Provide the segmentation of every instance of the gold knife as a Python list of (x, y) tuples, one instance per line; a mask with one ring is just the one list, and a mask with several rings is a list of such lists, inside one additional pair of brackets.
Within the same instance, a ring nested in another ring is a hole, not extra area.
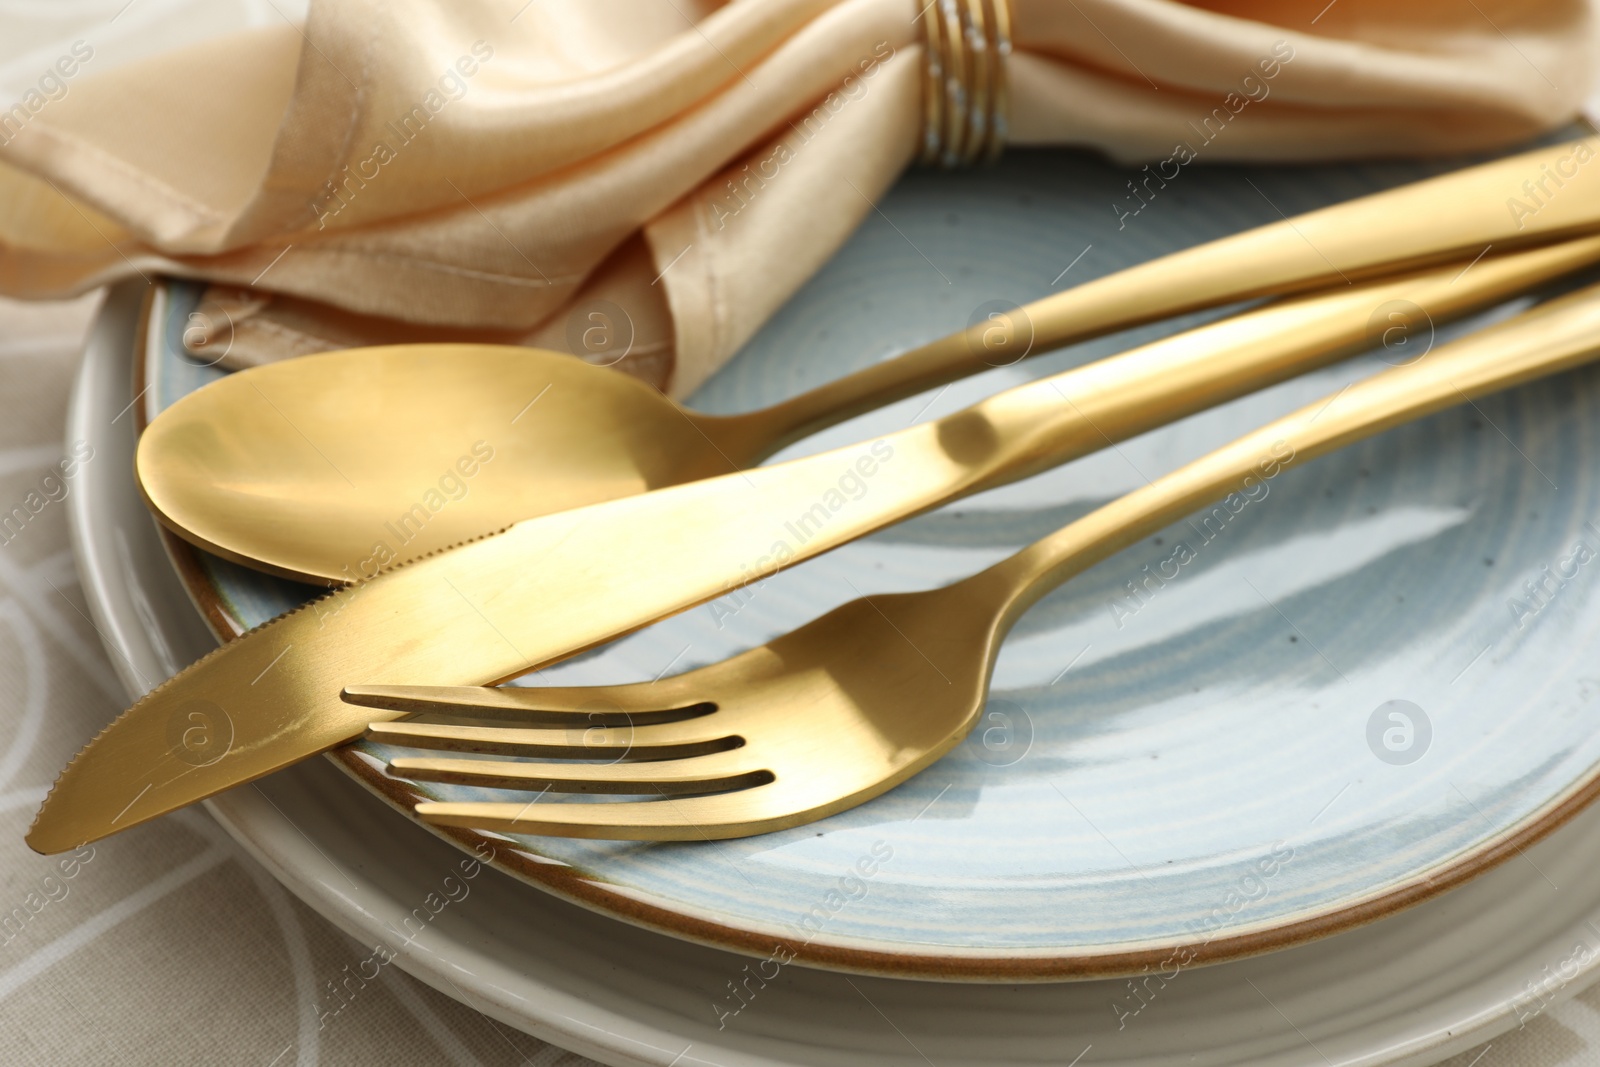
[(91, 741), (60, 775), (26, 839), (44, 853), (62, 852), (141, 823), (360, 736), (370, 722), (399, 716), (341, 701), (344, 685), (478, 685), (499, 682), (604, 642), (960, 496), (1016, 480), (1366, 347), (1371, 312), (1392, 300), (1410, 300), (1438, 319), (1600, 258), (1600, 236), (1526, 251), (1481, 258), (1464, 274), (1460, 264), (1282, 302), (1056, 376), (1016, 387), (947, 417), (810, 457), (545, 516), (387, 571), (281, 616), (209, 654), (145, 696)]

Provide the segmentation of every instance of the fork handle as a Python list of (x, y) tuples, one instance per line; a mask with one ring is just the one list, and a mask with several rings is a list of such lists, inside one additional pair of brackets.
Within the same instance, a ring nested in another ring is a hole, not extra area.
[(980, 584), (997, 584), (1006, 601), (1005, 626), (1060, 583), (1206, 505), (1235, 493), (1251, 493), (1283, 470), (1407, 422), (1496, 391), (1583, 365), (1600, 357), (1600, 284), (1547, 303), (1508, 321), (1436, 349), (1415, 362), (1363, 380), (1253, 432), (1097, 510), (967, 580)]
[[(1593, 137), (1546, 147), (1324, 208), (1174, 253), (1054, 294), (751, 414), (747, 430), (764, 438), (763, 458), (804, 437), (878, 407), (961, 378), (1081, 340), (1186, 312), (1266, 295), (1305, 291), (1473, 256), (1492, 247), (1501, 251), (1600, 229), (1600, 166), (1586, 167), (1600, 149), (1600, 138)], [(1241, 188), (1242, 196), (1265, 196), (1253, 188)]]

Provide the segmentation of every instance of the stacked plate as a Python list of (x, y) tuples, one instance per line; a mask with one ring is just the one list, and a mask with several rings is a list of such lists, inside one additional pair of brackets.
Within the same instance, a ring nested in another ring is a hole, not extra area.
[[(1600, 373), (1549, 380), (1414, 424), (1280, 476), (1267, 497), (1204, 527), (1183, 523), (1074, 579), (1025, 617), (1001, 656), (985, 721), (961, 749), (890, 795), (820, 823), (737, 842), (669, 845), (452, 834), (445, 843), (396, 813), (419, 788), (384, 775), (385, 748), (365, 742), (209, 802), (222, 822), (289, 887), (356, 937), (397, 950), (397, 964), (469, 1005), (612, 1064), (1172, 1064), (1427, 1063), (1493, 1035), (1577, 989), (1600, 958), (1600, 875), (1581, 857), (1600, 842), (1600, 732), (1591, 728), (1600, 679), (1589, 658), (1600, 626), (1600, 478), (1591, 428), (1600, 425)], [(1019, 152), (990, 172), (909, 176), (855, 238), (692, 403), (717, 412), (760, 406), (960, 326), (992, 299), (1020, 302), (1176, 248), (1422, 175), (1416, 167), (1188, 171), (1135, 215), (1118, 206), (1125, 176), (1084, 156)], [(84, 583), (130, 693), (174, 672), (215, 643), (301, 602), (314, 591), (214, 559), (156, 530), (130, 477), (135, 428), (223, 371), (194, 363), (181, 349), (199, 289), (177, 282), (112, 294), (87, 351), (68, 431), (114, 460), (86, 469), (73, 520)], [(702, 607), (543, 673), (550, 684), (611, 684), (680, 671), (758, 644), (861, 594), (945, 584), (1254, 426), (1386, 365), (1375, 355), (1320, 372), (882, 533), (775, 578), (754, 597)], [(1107, 354), (1185, 323), (1167, 323), (1004, 368), (858, 419), (791, 450), (793, 456), (937, 416), (1000, 388)], [(1408, 334), (1404, 359), (1449, 333), (1443, 325)]]

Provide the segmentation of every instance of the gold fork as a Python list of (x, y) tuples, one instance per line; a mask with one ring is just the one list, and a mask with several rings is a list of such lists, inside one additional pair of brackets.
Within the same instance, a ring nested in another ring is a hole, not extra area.
[[(372, 724), (366, 736), (389, 744), (480, 754), (475, 757), (395, 757), (388, 769), (400, 777), (529, 791), (532, 799), (484, 802), (421, 802), (415, 812), (428, 823), (519, 833), (645, 840), (695, 840), (765, 833), (819, 819), (875, 797), (923, 769), (957, 745), (980, 719), (999, 646), (1015, 621), (1044, 594), (1086, 568), (1229, 492), (1247, 492), (1292, 465), (1473, 397), (1577, 366), (1600, 356), (1600, 286), (1593, 286), (1431, 352), (1419, 362), (1383, 372), (1278, 420), (1084, 517), (982, 572), (943, 588), (855, 600), (770, 643), (715, 664), (653, 683), (577, 688), (350, 686), (344, 700), (391, 711), (466, 716), (471, 722), (392, 721)], [(653, 799), (592, 803), (540, 803), (545, 792), (622, 794)]]

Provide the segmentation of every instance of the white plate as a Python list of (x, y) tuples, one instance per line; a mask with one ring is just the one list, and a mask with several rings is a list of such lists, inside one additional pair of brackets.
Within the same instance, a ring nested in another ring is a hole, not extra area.
[[(1516, 860), (1449, 894), (1356, 931), (1255, 959), (1145, 978), (1137, 999), (1129, 982), (966, 986), (839, 975), (790, 966), (763, 983), (750, 959), (625, 926), (484, 870), (435, 915), (426, 904), (459, 869), (462, 854), (399, 818), (323, 760), (314, 760), (209, 802), (224, 826), (291, 890), (354, 937), (394, 948), (404, 970), (498, 1019), (612, 1064), (828, 1065), (938, 1063), (940, 1067), (1071, 1063), (1141, 1065), (1424, 1064), (1492, 1037), (1538, 1006), (1524, 995), (1536, 983), (1546, 1006), (1579, 989), (1600, 963), (1600, 872), (1588, 858), (1600, 851), (1600, 811), (1590, 809)], [(134, 695), (203, 653), (212, 643), (185, 597), (129, 476), (133, 442), (127, 407), (140, 291), (126, 286), (113, 293), (90, 340), (69, 415), (68, 438), (87, 440), (110, 461), (84, 469), (83, 491), (68, 499), (83, 585), (124, 685)], [(745, 984), (749, 1005), (728, 1017), (729, 983)]]

